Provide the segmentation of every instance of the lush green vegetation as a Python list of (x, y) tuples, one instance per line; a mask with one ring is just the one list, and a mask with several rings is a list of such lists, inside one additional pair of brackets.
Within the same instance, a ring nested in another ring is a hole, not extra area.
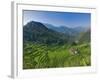
[[(82, 66), (87, 66), (91, 65), (90, 54), (91, 56), (90, 51), (90, 45), (89, 43), (78, 45), (68, 46), (67, 44), (63, 45), (53, 45), (39, 44), (33, 43), (29, 42), (31, 43), (25, 43), (24, 46), (23, 64), (23, 68), (25, 69), (42, 68), (48, 68), (63, 67), (67, 67)], [(72, 54), (70, 51), (71, 48), (78, 48), (79, 52), (76, 54)]]
[[(87, 30), (87, 32), (83, 32), (79, 33), (78, 31), (78, 33), (69, 29), (65, 31), (72, 31), (70, 35), (66, 33), (65, 34), (60, 32), (55, 31), (51, 29), (48, 29), (46, 26), (39, 22), (35, 22), (33, 21), (31, 22), (30, 22), (26, 25), (23, 28), (23, 69), (28, 69), (43, 68), (47, 68), (70, 67), (88, 66), (92, 65), (91, 64), (91, 60), (90, 39), (90, 30)], [(78, 34), (76, 35), (71, 35), (73, 34)], [(63, 29), (65, 30), (65, 28)]]

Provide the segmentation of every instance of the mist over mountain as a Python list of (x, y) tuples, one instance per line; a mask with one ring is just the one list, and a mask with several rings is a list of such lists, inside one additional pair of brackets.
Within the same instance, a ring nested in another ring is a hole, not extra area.
[(84, 26), (86, 27), (80, 26), (76, 27), (71, 29), (75, 30), (74, 31), (79, 33), (82, 32), (86, 32), (87, 30), (91, 30), (90, 29), (89, 25), (88, 27)]
[(39, 22), (34, 21), (30, 21), (30, 22), (25, 25), (24, 24), (23, 31), (23, 39), (25, 42), (28, 41), (39, 43), (52, 44), (54, 43), (57, 44), (71, 43), (77, 40), (81, 42), (86, 41), (87, 43), (90, 39), (90, 29), (85, 27), (86, 28), (82, 27), (79, 27), (71, 28), (64, 26), (57, 27), (50, 24), (46, 24)]
[(24, 42), (27, 41), (29, 41), (39, 43), (54, 44), (52, 43), (62, 44), (66, 43), (68, 40), (68, 35), (66, 35), (62, 33), (57, 32), (51, 29), (49, 29), (43, 24), (39, 22), (32, 21), (28, 23), (23, 27), (23, 38)]
[(58, 32), (64, 33), (65, 34), (72, 35), (74, 32), (75, 31), (70, 28), (63, 26), (57, 27), (50, 24), (45, 24), (47, 28), (54, 30)]
[(87, 31), (89, 28), (90, 27), (80, 27), (70, 28), (66, 26), (54, 26), (50, 24), (43, 24), (48, 28), (54, 30), (58, 32), (59, 32), (72, 36), (77, 36), (79, 33)]

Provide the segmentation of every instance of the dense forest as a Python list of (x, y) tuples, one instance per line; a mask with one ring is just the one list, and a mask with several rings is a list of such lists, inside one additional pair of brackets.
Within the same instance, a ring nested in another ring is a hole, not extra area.
[(64, 26), (57, 27), (52, 25), (53, 24), (47, 24), (39, 22), (31, 21), (24, 25), (23, 28), (23, 69), (27, 69), (44, 68), (50, 68), (67, 67), (73, 67), (86, 66), (90, 66), (91, 64), (91, 59), (90, 36), (90, 28), (84, 27), (86, 28), (82, 27), (71, 28)]

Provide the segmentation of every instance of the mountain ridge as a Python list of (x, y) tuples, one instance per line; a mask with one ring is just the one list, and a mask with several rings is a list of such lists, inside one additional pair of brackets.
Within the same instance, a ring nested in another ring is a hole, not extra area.
[(58, 44), (67, 42), (68, 36), (65, 35), (61, 33), (55, 31), (51, 29), (49, 29), (43, 24), (39, 22), (32, 21), (30, 22), (25, 25), (24, 24), (23, 31), (23, 39), (24, 41), (28, 41), (42, 43), (50, 44), (57, 43)]
[(57, 27), (56, 27), (51, 24), (45, 24), (40, 22), (32, 21), (31, 21), (29, 22), (25, 25), (23, 27), (23, 39), (24, 41), (28, 41), (42, 43), (50, 44), (51, 42), (51, 44), (56, 43), (58, 44), (63, 43), (71, 43), (78, 40), (78, 41), (83, 42), (83, 39), (81, 38), (84, 38), (84, 41), (89, 41), (89, 37), (87, 37), (91, 34), (87, 32), (88, 30), (84, 28), (84, 29), (79, 27), (75, 28), (71, 28), (63, 26)]

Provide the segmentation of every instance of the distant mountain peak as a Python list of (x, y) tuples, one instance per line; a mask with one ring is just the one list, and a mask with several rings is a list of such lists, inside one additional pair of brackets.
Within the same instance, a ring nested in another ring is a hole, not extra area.
[(37, 23), (42, 24), (39, 22), (35, 21), (31, 21), (26, 24), (29, 24)]
[(40, 22), (32, 21), (31, 21), (29, 22), (24, 26), (27, 26), (27, 28), (35, 29), (33, 28), (38, 29), (42, 29), (42, 28), (46, 30), (48, 30), (47, 26), (46, 28), (45, 25)]

